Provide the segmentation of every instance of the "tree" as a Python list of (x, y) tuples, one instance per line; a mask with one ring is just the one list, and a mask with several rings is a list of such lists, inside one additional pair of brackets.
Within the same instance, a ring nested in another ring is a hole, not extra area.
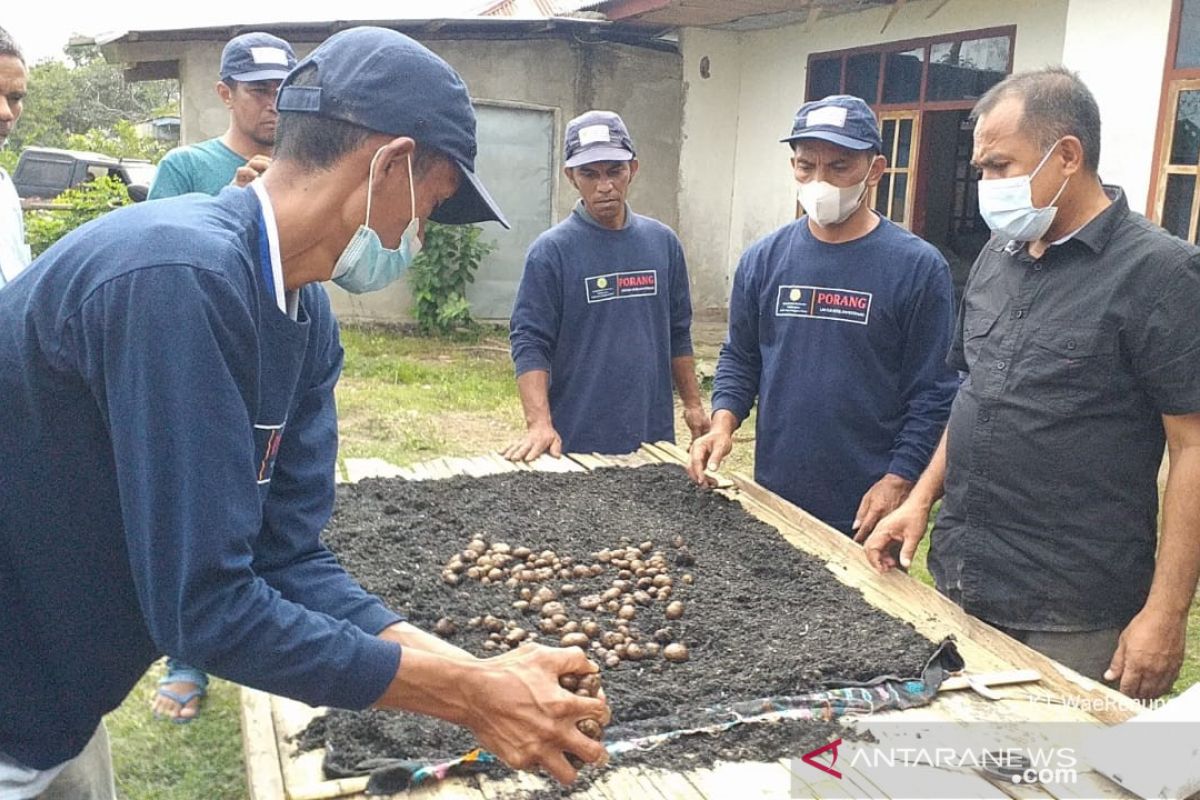
[[(46, 60), (31, 66), (25, 109), (22, 118), (9, 137), (12, 149), (19, 152), (23, 146), (70, 147), (80, 149), (78, 136), (101, 146), (88, 148), (115, 155), (138, 156), (161, 155), (161, 149), (145, 151), (132, 127), (137, 122), (166, 113), (177, 113), (179, 102), (179, 82), (172, 80), (126, 82), (119, 66), (108, 63), (96, 47), (74, 47), (66, 50), (70, 63)], [(132, 146), (133, 152), (114, 152), (124, 146)]]

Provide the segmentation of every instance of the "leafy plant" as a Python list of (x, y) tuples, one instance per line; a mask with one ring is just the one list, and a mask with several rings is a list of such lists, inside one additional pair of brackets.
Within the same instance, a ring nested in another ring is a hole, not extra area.
[(26, 212), (25, 216), (27, 240), (35, 257), (39, 255), (65, 234), (115, 208), (132, 202), (125, 185), (118, 178), (105, 176), (81, 184), (60, 194), (54, 201), (56, 208)]
[(413, 312), (419, 329), (426, 333), (445, 333), (473, 325), (466, 293), (467, 285), (474, 282), (474, 275), (483, 259), (495, 248), (492, 244), (482, 241), (480, 228), (471, 225), (447, 226), (430, 223), (426, 229), (423, 249), (414, 261), (409, 271), (410, 286), (414, 302)]
[(134, 124), (127, 120), (117, 120), (110, 129), (92, 128), (82, 134), (68, 134), (65, 145), (68, 149), (88, 151), (109, 155), (118, 158), (129, 158), (144, 159), (157, 163), (165, 154), (169, 148), (152, 138), (140, 135)]
[(11, 177), (14, 172), (19, 159), (19, 155), (17, 151), (10, 149), (0, 149), (0, 167), (7, 171)]

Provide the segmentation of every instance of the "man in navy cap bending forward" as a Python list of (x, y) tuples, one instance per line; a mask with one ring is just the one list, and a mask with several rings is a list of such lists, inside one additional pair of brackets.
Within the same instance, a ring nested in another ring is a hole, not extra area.
[(262, 179), (209, 197), (195, 194), (119, 209), (61, 239), (0, 294), (0, 624), (0, 797), (112, 797), (111, 774), (100, 722), (163, 653), (234, 681), (316, 705), (402, 709), (463, 724), (492, 752), (517, 769), (541, 767), (563, 782), (576, 777), (566, 752), (595, 763), (604, 749), (575, 728), (580, 719), (608, 720), (605, 701), (575, 696), (557, 685), (560, 674), (596, 671), (580, 649), (529, 646), (483, 661), (411, 626), (352, 581), (318, 540), (333, 505), (336, 432), (333, 390), (343, 360), (337, 326), (319, 282), (332, 278), (351, 292), (372, 291), (396, 280), (420, 246), (421, 222), (505, 221), (474, 173), (476, 121), (465, 84), (443, 60), (404, 35), (376, 27), (338, 32), (311, 53), (282, 83), (275, 160)]

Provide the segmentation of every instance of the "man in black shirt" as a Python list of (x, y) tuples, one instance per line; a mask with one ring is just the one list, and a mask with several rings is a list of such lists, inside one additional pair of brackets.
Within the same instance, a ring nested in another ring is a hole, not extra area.
[[(1095, 100), (1075, 74), (1053, 68), (1012, 76), (987, 93), (976, 106), (974, 165), (981, 170), (979, 210), (996, 234), (978, 258), (968, 279), (948, 362), (965, 375), (940, 447), (905, 504), (881, 522), (865, 545), (868, 559), (881, 571), (910, 563), (934, 502), (944, 493), (943, 505), (932, 535), (929, 563), (939, 589), (965, 609), (1089, 677), (1118, 682), (1122, 693), (1144, 699), (1169, 691), (1183, 659), (1187, 617), (1200, 573), (1200, 260), (1200, 250), (1167, 234), (1130, 209), (1121, 189), (1101, 184), (1098, 174), (1100, 119)], [(1165, 442), (1171, 467), (1164, 497), (1162, 535), (1156, 540), (1157, 476)]]

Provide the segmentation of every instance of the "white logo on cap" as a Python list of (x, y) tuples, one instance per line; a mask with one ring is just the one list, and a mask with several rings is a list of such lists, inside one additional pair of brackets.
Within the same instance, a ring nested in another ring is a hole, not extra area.
[(809, 111), (806, 117), (805, 127), (809, 127), (823, 125), (837, 127), (845, 127), (847, 115), (847, 109), (835, 106), (827, 106)]
[(273, 64), (287, 66), (288, 60), (286, 51), (280, 48), (272, 47), (251, 47), (250, 51), (255, 64)]
[(594, 125), (585, 127), (580, 129), (579, 134), (580, 145), (585, 146), (597, 143), (610, 143), (610, 132), (607, 125)]

